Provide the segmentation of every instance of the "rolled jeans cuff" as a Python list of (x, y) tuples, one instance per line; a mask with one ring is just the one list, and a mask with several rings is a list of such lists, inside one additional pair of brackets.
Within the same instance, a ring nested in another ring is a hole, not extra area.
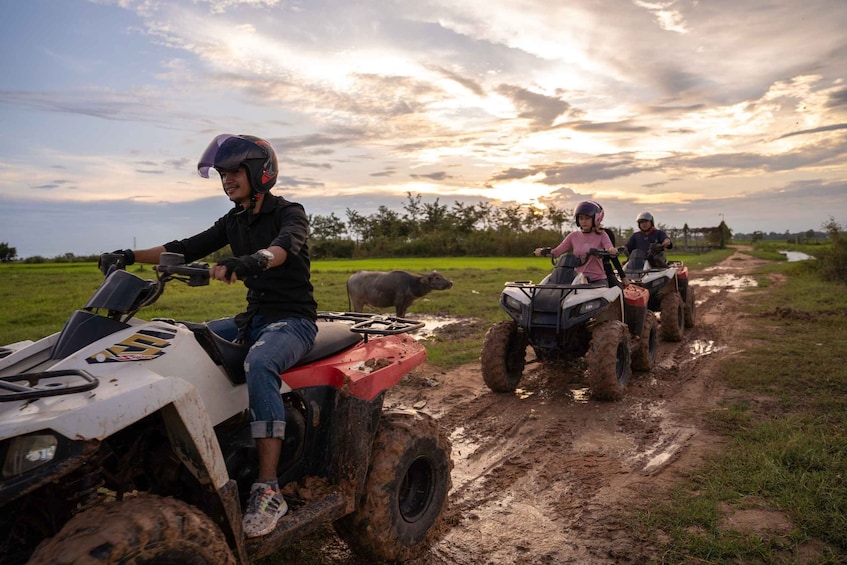
[(286, 422), (284, 421), (254, 421), (250, 423), (251, 435), (254, 439), (261, 438), (269, 438), (284, 439)]

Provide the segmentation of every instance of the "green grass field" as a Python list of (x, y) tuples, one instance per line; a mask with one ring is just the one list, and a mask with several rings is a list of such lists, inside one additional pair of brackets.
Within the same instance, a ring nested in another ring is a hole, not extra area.
[[(492, 322), (506, 318), (499, 307), (499, 295), (506, 281), (531, 280), (538, 282), (551, 271), (552, 265), (549, 258), (531, 256), (502, 258), (480, 257), (419, 258), (315, 261), (312, 265), (312, 280), (319, 309), (323, 311), (348, 311), (349, 307), (346, 290), (346, 279), (358, 270), (404, 270), (422, 274), (436, 269), (455, 284), (448, 291), (434, 291), (414, 303), (408, 315), (443, 316), (478, 319), (481, 323), (470, 328), (463, 338), (444, 343), (437, 338), (428, 339), (429, 362), (447, 368), (477, 359), (486, 328)], [(4, 306), (0, 315), (0, 345), (28, 339), (35, 340), (60, 330), (70, 312), (83, 306), (103, 279), (94, 263), (53, 263), (49, 264), (0, 264), (0, 298)], [(143, 318), (162, 317), (194, 321), (205, 321), (233, 315), (245, 308), (245, 290), (242, 284), (226, 285), (214, 282), (208, 286), (191, 288), (179, 283), (171, 283), (157, 303), (138, 314)], [(722, 250), (699, 256), (670, 255), (670, 259), (683, 259), (694, 268), (720, 261), (732, 251)], [(155, 278), (151, 267), (133, 265), (128, 269), (142, 278)], [(384, 308), (381, 312), (393, 312)]]

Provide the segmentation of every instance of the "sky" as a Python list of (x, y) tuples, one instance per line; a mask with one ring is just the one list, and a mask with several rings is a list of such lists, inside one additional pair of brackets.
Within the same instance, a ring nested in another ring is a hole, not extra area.
[(847, 4), (846, 0), (296, 0), (8, 0), (0, 30), (0, 240), (16, 248), (20, 257), (94, 254), (124, 247), (150, 247), (202, 231), (231, 207), (217, 180), (198, 177), (196, 163), (208, 143), (219, 133), (251, 134), (270, 140), (279, 155), (280, 177), (273, 192), (303, 204), (309, 214), (346, 218), (347, 208), (369, 216), (382, 205), (401, 213), (410, 193), (429, 203), (554, 206), (572, 209), (582, 200), (598, 200), (606, 210), (606, 226), (634, 227), (637, 213), (647, 210), (665, 227), (708, 227), (723, 221), (736, 233), (818, 230), (829, 218), (847, 227)]

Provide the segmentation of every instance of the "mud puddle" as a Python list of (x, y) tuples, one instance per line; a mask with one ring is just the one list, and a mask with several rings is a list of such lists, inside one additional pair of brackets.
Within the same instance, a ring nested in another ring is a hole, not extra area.
[(423, 327), (411, 333), (414, 338), (418, 340), (422, 340), (434, 335), (437, 330), (445, 326), (461, 322), (463, 318), (453, 317), (419, 315), (416, 315), (409, 318), (424, 323)]
[(815, 259), (815, 257), (802, 252), (792, 251), (779, 251), (780, 254), (785, 255), (788, 262), (804, 261), (806, 260)]
[(703, 276), (692, 282), (696, 282), (697, 288), (703, 288), (715, 292), (723, 290), (727, 290), (731, 292), (736, 292), (741, 290), (758, 286), (757, 281), (751, 276), (728, 273), (719, 273), (711, 276), (707, 273), (716, 271), (719, 269), (706, 269)]
[(700, 339), (691, 341), (689, 346), (690, 358), (692, 360), (716, 353), (726, 349), (727, 345), (719, 345), (714, 342), (714, 340), (698, 340)]

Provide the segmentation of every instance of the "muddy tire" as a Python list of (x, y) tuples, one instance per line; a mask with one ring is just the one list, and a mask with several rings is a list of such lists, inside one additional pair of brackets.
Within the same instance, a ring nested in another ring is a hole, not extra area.
[(677, 342), (682, 340), (684, 332), (685, 322), (684, 307), (681, 296), (678, 292), (672, 292), (664, 297), (661, 302), (661, 336), (665, 341)]
[(696, 314), (695, 291), (694, 287), (689, 284), (687, 288), (684, 307), (684, 324), (686, 328), (691, 328), (695, 326), (696, 320)]
[(599, 400), (616, 400), (622, 397), (630, 374), (630, 363), (629, 332), (627, 326), (622, 322), (614, 320), (601, 323), (593, 328), (590, 348), (586, 356), (586, 360), (588, 367), (587, 378), (591, 393), (591, 398)]
[(502, 393), (514, 391), (521, 379), (526, 362), (525, 358), (528, 340), (525, 334), (514, 321), (501, 321), (493, 325), (486, 334), (484, 340), (480, 358), (482, 375), (485, 383), (492, 391)]
[(84, 563), (88, 564), (113, 563), (195, 565), (235, 564), (235, 560), (223, 534), (216, 524), (199, 509), (177, 499), (148, 496), (140, 496), (100, 505), (74, 516), (55, 536), (41, 543), (28, 563), (33, 564)]
[(639, 371), (648, 371), (654, 367), (658, 345), (658, 322), (653, 312), (647, 311), (642, 330), (637, 346), (632, 355), (632, 369)]
[(441, 534), (443, 513), (446, 509), (451, 482), (452, 463), (450, 441), (431, 416), (415, 411), (387, 412), (382, 415), (375, 441), (365, 492), (355, 512), (334, 522), (335, 530), (354, 552), (371, 561), (405, 561), (420, 556)]

